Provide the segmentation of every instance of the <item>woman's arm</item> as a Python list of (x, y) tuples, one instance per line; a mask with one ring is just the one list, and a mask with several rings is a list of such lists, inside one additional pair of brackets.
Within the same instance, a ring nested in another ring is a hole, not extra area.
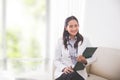
[(93, 54), (94, 55), (90, 58), (84, 59), (86, 58), (82, 56), (82, 55), (84, 51), (87, 47), (92, 47), (90, 41), (89, 42), (88, 38), (85, 37), (83, 42), (81, 46), (79, 48), (79, 54), (78, 59), (79, 57), (78, 61), (82, 61), (84, 64), (88, 65), (94, 62), (95, 60), (96, 62), (96, 56)]
[(55, 50), (54, 63), (54, 64), (58, 70), (59, 69), (61, 71), (66, 67), (62, 62), (61, 57), (62, 59), (62, 38), (61, 40), (59, 39), (56, 47)]

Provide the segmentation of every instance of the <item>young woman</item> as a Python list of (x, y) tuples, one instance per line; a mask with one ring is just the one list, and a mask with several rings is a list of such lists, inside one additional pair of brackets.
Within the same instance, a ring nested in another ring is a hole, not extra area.
[(85, 38), (79, 33), (79, 23), (76, 17), (75, 16), (72, 16), (68, 17), (65, 21), (64, 30), (62, 39), (60, 39), (59, 38), (58, 43), (56, 47), (55, 54), (55, 58), (54, 63), (56, 67), (55, 74), (54, 73), (55, 80), (85, 80), (87, 79), (87, 75), (86, 68), (82, 69), (84, 70), (74, 71), (73, 68), (77, 62), (81, 62), (86, 66), (88, 65), (95, 60), (95, 57), (92, 57), (88, 59), (84, 59), (86, 58), (82, 56), (82, 54), (85, 49), (85, 48), (89, 46), (89, 41)]

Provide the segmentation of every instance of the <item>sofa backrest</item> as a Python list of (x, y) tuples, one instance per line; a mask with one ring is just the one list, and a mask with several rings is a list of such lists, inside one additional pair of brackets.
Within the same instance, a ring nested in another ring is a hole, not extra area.
[(96, 75), (97, 75), (101, 76), (110, 80), (120, 80), (120, 49), (107, 48), (103, 47), (99, 47), (96, 51), (95, 53), (97, 58), (96, 62), (93, 63), (90, 68), (91, 68), (90, 71), (92, 73)]

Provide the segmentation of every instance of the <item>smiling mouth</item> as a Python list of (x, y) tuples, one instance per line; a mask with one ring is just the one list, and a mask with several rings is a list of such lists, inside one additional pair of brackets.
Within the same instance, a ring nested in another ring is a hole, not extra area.
[(77, 31), (70, 31), (73, 33), (77, 33)]

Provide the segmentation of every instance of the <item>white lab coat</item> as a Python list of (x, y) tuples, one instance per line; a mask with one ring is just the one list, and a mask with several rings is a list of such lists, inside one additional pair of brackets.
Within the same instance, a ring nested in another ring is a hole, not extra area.
[[(72, 59), (68, 57), (71, 56), (69, 54), (69, 50), (65, 49), (64, 45), (63, 44), (63, 40), (61, 39), (59, 39), (56, 47), (55, 53), (54, 64), (56, 68), (55, 70), (54, 77), (55, 79), (59, 77), (60, 77), (60, 76), (63, 72), (62, 71), (65, 67), (69, 66), (73, 66), (73, 64), (71, 60)], [(87, 38), (84, 38), (82, 45), (81, 46), (81, 42), (79, 42), (78, 47), (78, 55), (82, 55), (82, 54), (86, 47), (90, 47), (90, 44)], [(86, 68), (83, 70), (76, 71), (85, 79), (87, 79), (87, 75)], [(87, 65), (86, 66), (90, 64), (96, 60), (96, 58), (94, 55), (90, 58), (85, 60), (87, 60)]]

